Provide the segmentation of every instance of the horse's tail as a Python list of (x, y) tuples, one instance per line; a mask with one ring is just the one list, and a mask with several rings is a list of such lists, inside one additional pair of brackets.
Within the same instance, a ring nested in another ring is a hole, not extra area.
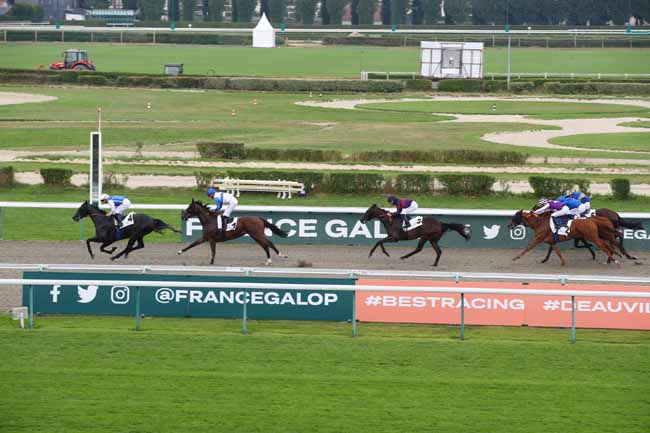
[(274, 224), (269, 222), (263, 218), (259, 218), (263, 221), (265, 228), (268, 228), (275, 234), (282, 237), (287, 237), (289, 234), (278, 227)]
[(162, 220), (153, 218), (153, 229), (158, 233), (163, 233), (163, 230), (166, 229), (172, 230), (172, 231), (177, 233), (181, 233), (182, 232), (178, 230), (173, 227), (170, 226)]
[(643, 230), (644, 228), (641, 221), (631, 221), (623, 220), (625, 219), (619, 217), (618, 221), (620, 226), (623, 227), (630, 229), (637, 230)]
[(471, 239), (471, 229), (469, 225), (467, 225), (456, 223), (441, 223), (443, 231), (443, 233), (449, 230), (457, 231), (461, 236), (467, 240)]

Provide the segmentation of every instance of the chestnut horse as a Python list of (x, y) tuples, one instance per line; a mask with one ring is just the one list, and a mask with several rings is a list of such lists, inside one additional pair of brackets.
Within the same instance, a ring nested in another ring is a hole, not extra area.
[(390, 256), (383, 246), (384, 242), (397, 242), (401, 240), (410, 240), (419, 239), (418, 244), (415, 250), (401, 257), (401, 259), (405, 259), (419, 252), (423, 249), (424, 244), (428, 241), (436, 252), (436, 259), (433, 266), (437, 266), (441, 255), (441, 251), (438, 242), (446, 231), (451, 230), (458, 232), (464, 239), (469, 240), (471, 236), (470, 227), (465, 225), (456, 223), (442, 223), (433, 217), (429, 216), (423, 218), (422, 225), (405, 232), (401, 226), (401, 218), (393, 218), (391, 213), (373, 204), (360, 219), (363, 224), (375, 218), (381, 221), (388, 235), (387, 237), (380, 240), (374, 245), (369, 254), (370, 258), (378, 246), (379, 246), (385, 255)]
[(549, 218), (548, 214), (536, 215), (534, 213), (520, 210), (513, 217), (507, 227), (512, 228), (518, 225), (523, 225), (534, 229), (535, 236), (532, 242), (527, 246), (525, 250), (512, 260), (516, 261), (529, 251), (542, 242), (548, 243), (560, 258), (563, 267), (566, 263), (557, 245), (557, 242), (578, 238), (582, 238), (593, 243), (608, 255), (608, 264), (612, 261), (620, 265), (619, 261), (612, 256), (615, 254), (620, 255), (615, 250), (613, 246), (620, 247), (616, 239), (617, 233), (611, 221), (605, 218), (599, 217), (593, 217), (585, 219), (577, 219), (573, 221), (570, 232), (566, 235), (558, 236), (558, 241), (556, 242), (553, 234), (550, 228)]
[(186, 220), (192, 217), (197, 217), (200, 221), (203, 227), (203, 236), (177, 252), (178, 256), (192, 248), (207, 241), (210, 245), (211, 251), (211, 257), (210, 264), (214, 264), (216, 242), (224, 242), (235, 239), (247, 234), (259, 245), (264, 249), (267, 258), (266, 266), (272, 263), (270, 256), (269, 247), (280, 257), (284, 258), (289, 257), (281, 253), (276, 247), (271, 240), (267, 239), (264, 232), (265, 228), (269, 228), (273, 233), (285, 238), (288, 234), (275, 225), (259, 217), (246, 216), (238, 217), (234, 230), (227, 231), (223, 231), (218, 228), (218, 214), (213, 212), (204, 204), (200, 201), (195, 201), (193, 198), (191, 203), (181, 215), (182, 219)]
[[(607, 218), (612, 222), (618, 234), (620, 228), (626, 228), (634, 230), (643, 230), (643, 226), (641, 222), (629, 221), (622, 218), (620, 216), (617, 212), (606, 208), (600, 208), (595, 210), (595, 216)], [(595, 254), (590, 244), (582, 239), (575, 238), (574, 241), (574, 246), (577, 248), (587, 248), (590, 252), (595, 261)], [(617, 236), (619, 241), (620, 249), (621, 253), (629, 260), (636, 260), (636, 257), (630, 255), (625, 249), (623, 245), (623, 236)], [(549, 258), (553, 248), (550, 245), (546, 256), (542, 263), (545, 263)], [(578, 244), (582, 242), (582, 247)], [(536, 206), (532, 209), (535, 210)]]

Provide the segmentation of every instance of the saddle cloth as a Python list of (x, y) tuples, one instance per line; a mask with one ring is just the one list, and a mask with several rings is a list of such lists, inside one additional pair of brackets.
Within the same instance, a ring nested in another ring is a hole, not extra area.
[(406, 231), (409, 231), (422, 225), (423, 221), (423, 217), (421, 216), (417, 216), (415, 217), (410, 219), (410, 224), (408, 228), (406, 228), (403, 224), (402, 228)]
[[(567, 221), (566, 226), (564, 226), (556, 227), (553, 218), (550, 218), (550, 226), (552, 233), (562, 236), (564, 236), (568, 234), (572, 225), (574, 220), (570, 219)], [(563, 221), (563, 218), (559, 219)]]
[[(234, 217), (232, 221), (226, 225), (226, 227), (225, 231), (230, 231), (235, 230), (237, 223), (238, 217)], [(223, 226), (223, 219), (221, 215), (220, 214), (217, 220), (218, 225), (218, 229), (221, 230)]]
[(133, 212), (131, 212), (124, 218), (120, 227), (120, 228), (124, 228), (129, 226), (133, 224), (134, 222), (135, 213)]

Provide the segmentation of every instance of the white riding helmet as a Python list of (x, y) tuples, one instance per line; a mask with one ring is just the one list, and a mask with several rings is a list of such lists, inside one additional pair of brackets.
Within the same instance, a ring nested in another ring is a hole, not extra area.
[(99, 198), (101, 202), (102, 201), (107, 201), (111, 198), (110, 197), (109, 195), (104, 193), (105, 194), (101, 194)]
[(538, 206), (541, 207), (548, 203), (550, 201), (547, 198), (543, 197), (539, 199), (537, 203)]

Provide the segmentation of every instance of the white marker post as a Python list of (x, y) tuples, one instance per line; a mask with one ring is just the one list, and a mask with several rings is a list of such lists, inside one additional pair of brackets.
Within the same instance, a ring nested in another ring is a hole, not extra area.
[(90, 133), (90, 170), (89, 177), (90, 197), (89, 199), (91, 203), (99, 204), (99, 197), (102, 192), (103, 169), (102, 164), (102, 143), (101, 120), (101, 108), (98, 108), (98, 130)]

